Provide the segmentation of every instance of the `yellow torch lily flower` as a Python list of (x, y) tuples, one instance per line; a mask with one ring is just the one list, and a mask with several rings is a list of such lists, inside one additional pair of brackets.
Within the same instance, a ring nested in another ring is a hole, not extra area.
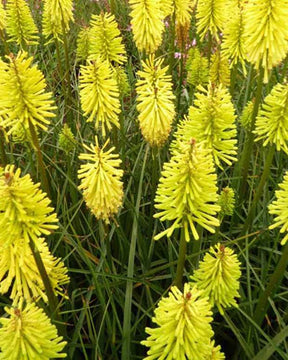
[(220, 210), (220, 206), (216, 204), (218, 200), (215, 169), (210, 151), (204, 148), (203, 143), (198, 143), (192, 139), (189, 143), (184, 141), (178, 144), (178, 148), (174, 149), (174, 153), (169, 162), (165, 163), (157, 190), (155, 200), (155, 208), (161, 211), (153, 216), (163, 221), (168, 220), (173, 221), (171, 226), (153, 238), (157, 240), (166, 235), (170, 237), (175, 229), (179, 227), (183, 227), (186, 241), (190, 241), (189, 228), (195, 240), (199, 240), (199, 236), (195, 226), (195, 222), (214, 234), (214, 227), (219, 225), (219, 221), (216, 217), (217, 212)]
[(14, 41), (21, 46), (37, 44), (38, 40), (38, 31), (35, 24), (33, 19), (28, 5), (25, 0), (8, 0), (6, 7), (7, 18), (6, 25), (6, 30), (9, 37), (9, 41)]
[(286, 172), (283, 182), (279, 184), (280, 190), (276, 190), (275, 195), (276, 193), (276, 199), (269, 206), (269, 213), (275, 216), (274, 220), (274, 224), (270, 225), (268, 229), (273, 229), (277, 227), (281, 227), (280, 233), (287, 233), (281, 241), (281, 245), (285, 245), (288, 240), (288, 209), (287, 205), (288, 201), (288, 172)]
[(44, 0), (44, 5), (42, 25), (43, 29), (43, 34), (47, 39), (51, 36), (54, 38), (60, 39), (63, 34), (68, 32), (70, 27), (70, 22), (74, 21), (73, 14), (73, 0)]
[(245, 41), (245, 47), (248, 61), (254, 64), (256, 69), (263, 67), (264, 69), (264, 82), (268, 82), (268, 74), (271, 69), (278, 64), (286, 57), (288, 49), (288, 30), (287, 23), (288, 5), (287, 1), (277, 0), (251, 0), (245, 2), (244, 11), (244, 17), (245, 23), (244, 27)]
[(162, 59), (154, 60), (154, 54), (146, 62), (142, 61), (143, 71), (137, 71), (141, 79), (137, 81), (136, 88), (138, 97), (137, 100), (137, 110), (140, 112), (138, 118), (142, 134), (146, 141), (148, 141), (151, 146), (161, 146), (167, 139), (171, 129), (171, 125), (175, 115), (175, 111), (173, 101), (175, 97), (172, 91), (172, 77), (167, 75), (168, 67), (162, 67), (163, 61)]
[(108, 224), (110, 220), (117, 212), (122, 203), (123, 195), (123, 184), (121, 180), (123, 174), (123, 170), (119, 169), (121, 162), (118, 155), (113, 153), (115, 148), (113, 147), (108, 150), (106, 148), (109, 142), (109, 139), (105, 142), (104, 147), (100, 148), (97, 137), (95, 137), (96, 144), (89, 147), (84, 145), (85, 149), (90, 153), (86, 154), (80, 154), (79, 160), (89, 160), (85, 165), (81, 165), (80, 169), (78, 172), (78, 178), (82, 180), (79, 189), (83, 190), (83, 194), (85, 202), (97, 219), (102, 219)]
[(111, 130), (113, 124), (119, 128), (119, 121), (118, 116), (120, 112), (119, 90), (118, 87), (117, 82), (108, 61), (99, 57), (94, 61), (88, 61), (87, 65), (81, 66), (80, 81), (80, 94), (82, 107), (85, 116), (89, 115), (87, 121), (92, 122), (95, 118), (95, 126), (97, 129), (101, 125), (102, 133), (104, 137), (106, 134), (106, 129)]
[(89, 55), (89, 59), (93, 60), (100, 56), (104, 60), (108, 60), (110, 64), (114, 63), (123, 64), (127, 60), (125, 48), (122, 42), (121, 34), (118, 28), (118, 25), (113, 14), (103, 13), (103, 12), (99, 15), (92, 15), (90, 23), (90, 38)]
[(52, 325), (49, 319), (42, 309), (38, 308), (35, 304), (31, 303), (24, 306), (22, 302), (16, 307), (5, 307), (5, 310), (9, 317), (4, 317), (0, 318), (0, 322), (1, 326), (0, 331), (0, 360), (29, 360), (36, 359), (47, 360), (57, 358), (63, 358), (67, 355), (61, 352), (66, 344), (62, 337), (58, 336), (56, 326)]
[(162, 41), (162, 34), (164, 30), (164, 24), (163, 20), (164, 16), (161, 10), (161, 5), (159, 1), (151, 0), (128, 0), (132, 10), (130, 15), (132, 19), (131, 21), (134, 40), (138, 49), (141, 51), (145, 51), (148, 53), (153, 53), (157, 50), (160, 45)]
[(155, 311), (155, 315), (152, 320), (158, 327), (145, 329), (148, 334), (148, 338), (140, 343), (150, 348), (144, 360), (154, 360), (187, 359), (208, 360), (211, 352), (210, 340), (213, 335), (213, 331), (210, 324), (212, 320), (212, 314), (208, 298), (203, 296), (203, 292), (195, 287), (185, 283), (183, 293), (175, 286), (172, 287), (167, 297), (161, 299)]
[(40, 184), (33, 183), (29, 174), (21, 177), (21, 169), (14, 170), (14, 165), (7, 165), (5, 169), (0, 172), (0, 242), (1, 246), (8, 246), (16, 239), (23, 239), (28, 243), (31, 238), (36, 245), (38, 238), (41, 234), (50, 235), (51, 231), (59, 227), (53, 223), (57, 223), (57, 218), (53, 208), (49, 206), (51, 202), (40, 189)]
[[(24, 129), (28, 131), (30, 123), (35, 129), (39, 128), (43, 130), (47, 130), (47, 126), (51, 123), (48, 119), (56, 115), (52, 112), (55, 108), (51, 92), (45, 92), (46, 84), (43, 74), (36, 65), (32, 65), (33, 60), (32, 56), (28, 58), (26, 52), (19, 52), (16, 58), (13, 55), (8, 58), (10, 63), (5, 65), (4, 71), (1, 71), (2, 77), (0, 81), (0, 125), (4, 128), (10, 128), (8, 135), (12, 133), (21, 124)], [(1, 115), (3, 118), (1, 121)]]
[(215, 247), (210, 247), (209, 251), (205, 254), (204, 259), (200, 262), (199, 267), (194, 273), (191, 278), (197, 287), (203, 291), (203, 296), (208, 296), (210, 302), (212, 307), (216, 305), (222, 315), (223, 313), (223, 309), (230, 306), (238, 307), (235, 298), (240, 297), (238, 290), (239, 290), (240, 284), (239, 279), (241, 275), (240, 267), (240, 263), (237, 258), (237, 255), (229, 248), (218, 243)]

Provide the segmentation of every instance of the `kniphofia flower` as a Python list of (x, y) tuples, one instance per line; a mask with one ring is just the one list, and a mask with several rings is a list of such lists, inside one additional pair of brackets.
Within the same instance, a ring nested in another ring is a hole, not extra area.
[(164, 16), (161, 9), (161, 5), (159, 1), (151, 0), (128, 0), (132, 10), (130, 14), (133, 34), (134, 40), (138, 49), (141, 51), (145, 51), (148, 53), (153, 53), (157, 50), (160, 45), (162, 41), (162, 34), (164, 30), (164, 24), (163, 20)]
[(231, 60), (230, 66), (232, 67), (239, 62), (242, 64), (242, 68), (245, 76), (246, 74), (246, 69), (245, 65), (246, 55), (245, 43), (244, 34), (244, 26), (243, 9), (241, 4), (240, 7), (236, 6), (232, 9), (232, 13), (224, 27), (223, 34), (223, 40), (221, 46), (223, 56)]
[(236, 161), (237, 149), (236, 145), (237, 141), (236, 136), (235, 113), (230, 94), (227, 89), (220, 85), (216, 88), (213, 84), (209, 84), (208, 90), (199, 85), (195, 98), (194, 105), (190, 107), (188, 117), (184, 119), (178, 128), (176, 135), (176, 141), (173, 142), (172, 147), (177, 147), (178, 141), (183, 141), (188, 142), (190, 138), (195, 138), (199, 143), (203, 141), (206, 148), (211, 149), (216, 166), (222, 167), (221, 161), (231, 166), (233, 161)]
[(79, 159), (88, 161), (85, 165), (81, 165), (80, 169), (78, 172), (78, 178), (82, 180), (79, 189), (83, 190), (83, 194), (85, 202), (97, 219), (101, 219), (108, 223), (111, 217), (113, 217), (117, 212), (122, 203), (123, 195), (123, 185), (122, 181), (123, 171), (119, 167), (121, 163), (118, 154), (112, 152), (116, 149), (112, 147), (108, 150), (106, 149), (109, 142), (109, 138), (101, 149), (99, 145), (97, 136), (95, 138), (95, 145), (90, 144), (90, 147), (83, 145), (85, 149), (90, 153), (86, 154), (84, 153), (80, 154)]
[(287, 25), (288, 5), (288, 1), (276, 0), (252, 0), (245, 2), (244, 11), (244, 21), (245, 19), (244, 31), (246, 39), (245, 43), (245, 47), (247, 55), (247, 59), (254, 64), (256, 69), (263, 67), (264, 69), (264, 81), (268, 83), (268, 73), (273, 67), (277, 65), (286, 57), (288, 49), (288, 29)]
[(223, 87), (227, 87), (230, 86), (230, 73), (229, 62), (227, 58), (223, 56), (223, 54), (219, 51), (218, 51), (212, 55), (211, 60), (210, 70), (209, 72), (210, 82), (214, 85), (223, 85)]
[(76, 51), (77, 59), (78, 61), (87, 59), (89, 55), (90, 41), (90, 27), (84, 26), (80, 31), (77, 37), (77, 47)]
[(139, 113), (138, 118), (142, 134), (146, 141), (148, 141), (151, 146), (161, 146), (167, 139), (171, 129), (171, 125), (175, 115), (174, 105), (173, 101), (175, 97), (172, 91), (172, 80), (171, 75), (167, 75), (168, 67), (169, 66), (163, 67), (163, 59), (154, 60), (154, 55), (148, 58), (146, 62), (142, 62), (143, 71), (137, 71), (140, 78), (137, 82), (136, 87), (138, 97), (137, 98), (137, 109)]
[[(29, 245), (24, 239), (15, 238), (10, 246), (0, 246), (0, 293), (5, 294), (10, 290), (10, 297), (16, 304), (22, 298), (29, 302), (38, 301), (41, 297), (43, 301), (47, 302), (48, 300), (43, 282)], [(63, 294), (62, 286), (68, 283), (69, 279), (67, 275), (68, 270), (60, 259), (55, 257), (51, 254), (45, 241), (43, 238), (37, 238), (37, 247), (50, 282), (52, 288), (56, 294)]]
[(163, 169), (157, 190), (155, 200), (155, 206), (159, 211), (154, 217), (158, 218), (162, 221), (169, 220), (173, 222), (171, 226), (153, 238), (157, 240), (166, 235), (170, 237), (176, 228), (183, 227), (186, 241), (190, 241), (189, 228), (195, 240), (200, 239), (195, 224), (198, 224), (209, 231), (215, 233), (214, 227), (219, 225), (219, 220), (215, 217), (220, 208), (216, 203), (218, 199), (216, 182), (217, 178), (215, 172), (211, 151), (204, 148), (204, 144), (195, 142), (193, 139), (189, 141), (179, 143), (177, 149), (175, 149), (170, 161), (165, 163)]
[(53, 230), (59, 227), (55, 224), (57, 220), (56, 214), (52, 212), (54, 210), (50, 205), (50, 201), (40, 188), (40, 183), (34, 184), (29, 174), (21, 177), (21, 171), (19, 168), (15, 171), (14, 165), (7, 165), (5, 169), (0, 171), (0, 242), (1, 246), (8, 246), (16, 239), (23, 239), (28, 243), (31, 238), (36, 245), (39, 236), (44, 235), (49, 235)]
[(213, 335), (213, 331), (210, 324), (212, 320), (212, 314), (208, 298), (203, 296), (203, 291), (197, 289), (186, 282), (183, 293), (175, 286), (172, 287), (167, 297), (161, 299), (155, 311), (155, 315), (151, 320), (159, 326), (155, 328), (146, 328), (145, 331), (149, 335), (146, 340), (140, 343), (150, 348), (144, 360), (154, 360), (187, 359), (208, 360), (211, 352), (210, 340)]
[(219, 38), (219, 32), (223, 30), (227, 16), (227, 0), (198, 0), (196, 17), (197, 21), (197, 31), (200, 36), (200, 39), (203, 40), (208, 31), (218, 40)]
[(122, 98), (126, 96), (131, 93), (131, 88), (128, 77), (123, 67), (119, 66), (117, 66), (113, 68), (113, 70), (114, 76), (117, 82), (118, 87), (119, 91), (120, 98)]
[(208, 59), (203, 56), (202, 57), (198, 48), (191, 48), (188, 52), (188, 58), (186, 63), (187, 75), (187, 80), (188, 84), (193, 86), (196, 87), (199, 85), (203, 85), (209, 82), (209, 68)]
[(278, 151), (282, 150), (288, 155), (288, 84), (281, 84), (279, 83), (274, 86), (269, 95), (267, 95), (265, 99), (261, 109), (258, 114), (256, 121), (256, 125), (254, 133), (257, 135), (255, 141), (263, 140), (263, 146), (272, 145), (273, 143)]
[(221, 192), (219, 198), (218, 203), (220, 206), (221, 207), (220, 214), (221, 217), (229, 215), (227, 216), (229, 216), (233, 215), (235, 204), (235, 193), (233, 189), (228, 187), (225, 187)]
[(35, 359), (40, 360), (47, 360), (57, 358), (63, 358), (67, 355), (61, 352), (66, 344), (62, 337), (58, 336), (56, 327), (52, 324), (47, 316), (42, 309), (38, 308), (33, 302), (24, 306), (21, 301), (17, 307), (5, 308), (5, 310), (9, 317), (4, 317), (0, 318), (0, 324), (2, 325), (0, 329), (0, 360), (30, 360)]
[(239, 292), (240, 283), (239, 279), (241, 275), (240, 264), (236, 254), (229, 248), (218, 243), (216, 246), (210, 248), (199, 265), (199, 268), (196, 270), (191, 278), (197, 287), (199, 289), (203, 290), (203, 296), (208, 296), (211, 306), (217, 306), (221, 314), (223, 313), (223, 309), (232, 306), (238, 307), (235, 298), (240, 297)]
[(74, 150), (76, 146), (76, 141), (74, 135), (71, 130), (71, 129), (67, 123), (65, 123), (59, 135), (58, 142), (60, 148), (68, 154), (70, 152)]
[(268, 227), (269, 229), (273, 229), (277, 227), (281, 227), (280, 233), (286, 233), (284, 237), (281, 242), (281, 245), (285, 245), (288, 240), (288, 206), (287, 208), (288, 200), (288, 173), (287, 171), (282, 182), (283, 183), (279, 184), (280, 190), (276, 190), (275, 195), (276, 193), (276, 199), (269, 206), (269, 213), (274, 215), (274, 223)]
[(28, 5), (25, 0), (8, 0), (6, 7), (7, 18), (6, 25), (6, 30), (9, 37), (9, 41), (14, 41), (21, 46), (37, 44), (38, 40), (38, 31), (35, 24), (33, 19)]
[(116, 63), (123, 64), (127, 60), (125, 48), (122, 42), (121, 34), (118, 28), (118, 25), (113, 14), (106, 13), (102, 13), (98, 15), (92, 15), (90, 23), (90, 34), (89, 59), (94, 60), (100, 56), (104, 60), (108, 60), (112, 64)]
[(106, 133), (106, 129), (111, 130), (113, 124), (119, 128), (119, 121), (118, 116), (120, 112), (119, 89), (112, 69), (109, 64), (108, 60), (103, 60), (100, 56), (94, 61), (88, 61), (87, 65), (81, 66), (80, 79), (80, 89), (81, 105), (85, 116), (89, 115), (87, 121), (91, 123), (94, 119), (96, 130), (101, 124), (102, 133), (105, 137)]
[[(32, 65), (33, 60), (32, 56), (28, 58), (26, 52), (19, 52), (16, 58), (12, 55), (8, 57), (10, 64), (5, 64), (5, 68), (1, 71), (0, 90), (0, 125), (4, 128), (9, 128), (8, 135), (14, 131), (20, 124), (27, 131), (29, 131), (29, 126), (34, 126), (35, 130), (38, 128), (43, 130), (47, 130), (47, 126), (51, 123), (48, 119), (56, 115), (52, 112), (55, 108), (51, 92), (45, 92), (46, 82), (42, 73), (36, 65)], [(1, 121), (1, 115), (3, 118)]]
[(178, 26), (185, 26), (190, 24), (194, 5), (194, 0), (174, 0), (175, 12), (175, 18)]
[(55, 38), (60, 39), (62, 35), (68, 33), (70, 26), (70, 22), (74, 20), (73, 17), (73, 0), (44, 0), (43, 21), (42, 19), (43, 35), (47, 38), (51, 37)]

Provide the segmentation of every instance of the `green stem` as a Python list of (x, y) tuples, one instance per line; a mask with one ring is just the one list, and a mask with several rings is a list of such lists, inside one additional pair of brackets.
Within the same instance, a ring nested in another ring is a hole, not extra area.
[(62, 28), (63, 26), (63, 42), (64, 46), (65, 62), (65, 68), (66, 66), (64, 77), (65, 75), (64, 86), (66, 90), (65, 93), (66, 93), (65, 100), (65, 109), (67, 113), (68, 122), (71, 127), (75, 131), (74, 121), (72, 121), (71, 113), (72, 95), (71, 87), (70, 72), (70, 68), (69, 53), (68, 48), (67, 35), (65, 31), (65, 27), (63, 23)]
[(9, 55), (10, 51), (9, 50), (8, 44), (5, 38), (5, 35), (3, 30), (0, 30), (0, 38), (3, 43), (4, 47), (4, 51), (6, 55)]
[(135, 259), (136, 245), (138, 234), (139, 216), (140, 206), (142, 194), (142, 188), (145, 171), (149, 149), (149, 145), (147, 145), (144, 157), (140, 178), (138, 187), (138, 191), (132, 228), (131, 241), (129, 253), (128, 267), (127, 276), (127, 283), (126, 288), (124, 309), (123, 332), (122, 352), (121, 359), (126, 360), (130, 358), (131, 353), (130, 349), (131, 341), (131, 321), (132, 305), (133, 285), (134, 265)]
[(285, 273), (288, 262), (288, 243), (285, 244), (281, 257), (274, 272), (271, 277), (269, 282), (266, 288), (259, 298), (255, 311), (254, 316), (254, 321), (260, 326), (264, 319), (269, 306), (269, 298), (273, 297), (274, 294), (279, 284), (283, 278)]
[(63, 70), (61, 60), (60, 49), (59, 45), (59, 41), (56, 37), (55, 42), (56, 51), (57, 59), (57, 65), (60, 78), (60, 82), (62, 85), (63, 88), (63, 81), (64, 77), (63, 74)]
[(49, 305), (51, 312), (51, 316), (58, 320), (59, 320), (58, 307), (58, 300), (54, 293), (51, 283), (44, 265), (40, 254), (35, 243), (30, 239), (29, 245), (33, 255), (36, 264), (40, 275), (44, 285), (49, 304)]
[(255, 127), (256, 118), (258, 113), (258, 111), (262, 96), (263, 82), (264, 74), (264, 70), (262, 67), (258, 76), (258, 81), (255, 100), (251, 121), (250, 130), (249, 128), (248, 138), (244, 146), (243, 152), (239, 164), (242, 169), (242, 178), (240, 186), (239, 197), (239, 203), (241, 203), (246, 193), (247, 187), (247, 181), (251, 154), (253, 149), (254, 135), (253, 131)]
[(184, 269), (186, 255), (187, 243), (185, 237), (185, 232), (183, 227), (182, 226), (181, 232), (179, 250), (178, 259), (176, 273), (174, 284), (176, 286), (181, 290), (182, 290), (183, 284), (182, 284)]
[(253, 199), (252, 204), (249, 210), (243, 230), (243, 234), (245, 234), (250, 231), (252, 223), (254, 218), (256, 207), (258, 203), (263, 192), (264, 187), (268, 178), (270, 174), (271, 166), (274, 157), (275, 151), (275, 146), (271, 146), (269, 149), (268, 154), (265, 158), (265, 164), (263, 172), (260, 181)]
[(39, 141), (33, 124), (29, 120), (29, 128), (31, 135), (32, 141), (36, 151), (38, 166), (40, 172), (42, 185), (49, 198), (51, 199), (51, 193), (49, 184), (44, 164), (42, 153), (40, 147)]
[(8, 161), (7, 162), (7, 157), (4, 144), (4, 135), (2, 130), (0, 128), (0, 142), (1, 158), (1, 166), (5, 167), (6, 166)]

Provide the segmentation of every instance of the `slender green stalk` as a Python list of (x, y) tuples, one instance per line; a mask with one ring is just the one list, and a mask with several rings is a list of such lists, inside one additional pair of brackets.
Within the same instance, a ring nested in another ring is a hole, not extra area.
[(47, 177), (44, 163), (42, 153), (37, 135), (34, 127), (32, 123), (29, 121), (29, 128), (31, 135), (32, 141), (35, 148), (36, 153), (37, 157), (38, 167), (40, 172), (42, 185), (43, 185), (44, 190), (47, 194), (50, 199), (51, 197), (51, 193), (49, 184), (48, 179)]
[(0, 128), (0, 144), (1, 160), (1, 166), (5, 167), (7, 164), (7, 157), (4, 144), (4, 135), (2, 130)]
[(49, 278), (44, 265), (40, 254), (34, 242), (30, 239), (29, 245), (35, 261), (38, 270), (44, 285), (46, 294), (48, 299), (49, 306), (50, 312), (50, 317), (54, 320), (60, 336), (66, 337), (66, 332), (65, 327), (61, 321), (61, 318), (59, 312), (59, 305), (57, 297), (54, 292)]
[(249, 210), (243, 230), (243, 234), (250, 231), (252, 223), (254, 218), (256, 207), (258, 203), (263, 192), (263, 189), (270, 174), (271, 166), (274, 157), (275, 151), (275, 146), (271, 146), (268, 151), (268, 154), (265, 158), (265, 164), (263, 172), (258, 186), (254, 196), (252, 204)]
[(6, 42), (4, 31), (0, 30), (0, 38), (3, 43), (4, 47), (5, 54), (8, 55), (9, 55), (10, 51), (9, 52), (9, 47), (7, 41)]
[(125, 298), (124, 310), (123, 331), (122, 356), (121, 357), (122, 360), (126, 360), (130, 358), (131, 353), (130, 349), (131, 337), (131, 314), (133, 286), (134, 263), (135, 257), (136, 247), (136, 243), (138, 235), (139, 215), (140, 206), (142, 194), (142, 187), (144, 176), (147, 160), (149, 149), (149, 145), (147, 145), (145, 153), (139, 182), (137, 198), (135, 206), (135, 210), (132, 228), (131, 243), (130, 247), (128, 264), (127, 279)]
[(183, 284), (182, 282), (186, 255), (187, 243), (185, 239), (185, 232), (183, 226), (181, 230), (180, 241), (179, 250), (177, 266), (176, 274), (174, 282), (174, 285), (178, 287), (181, 291), (182, 290)]
[(251, 154), (253, 149), (254, 135), (253, 131), (254, 129), (257, 115), (262, 96), (263, 82), (264, 74), (264, 70), (262, 67), (258, 76), (258, 81), (255, 100), (251, 121), (250, 127), (247, 140), (244, 146), (243, 152), (239, 164), (242, 169), (242, 180), (240, 185), (239, 198), (239, 203), (241, 203), (246, 193), (248, 173), (249, 169), (250, 161)]
[(288, 263), (288, 243), (286, 243), (279, 261), (274, 272), (271, 277), (269, 282), (265, 290), (261, 294), (257, 303), (254, 315), (254, 321), (260, 326), (264, 319), (269, 306), (269, 298), (272, 298), (279, 285), (285, 274)]
[(59, 43), (59, 41), (56, 37), (55, 42), (56, 51), (57, 59), (57, 66), (60, 78), (60, 82), (61, 82), (63, 88), (63, 78), (64, 80), (63, 69), (61, 59)]
[(63, 23), (62, 22), (63, 32), (63, 40), (65, 59), (65, 71), (64, 75), (65, 79), (63, 79), (64, 83), (64, 86), (66, 90), (65, 93), (66, 94), (65, 99), (65, 107), (66, 113), (68, 120), (69, 125), (71, 126), (73, 130), (75, 130), (74, 121), (72, 121), (71, 109), (72, 99), (72, 91), (70, 73), (70, 69), (69, 52), (68, 48), (67, 35), (65, 31), (65, 27)]

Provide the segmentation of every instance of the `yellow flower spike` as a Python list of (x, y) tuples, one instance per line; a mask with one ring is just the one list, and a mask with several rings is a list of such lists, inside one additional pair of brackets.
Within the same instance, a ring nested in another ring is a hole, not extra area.
[(6, 25), (6, 12), (1, 1), (0, 2), (0, 31), (3, 31), (5, 29)]
[(113, 217), (117, 212), (122, 203), (123, 195), (123, 184), (122, 182), (123, 170), (119, 169), (121, 162), (118, 155), (112, 152), (116, 149), (113, 147), (106, 151), (109, 142), (109, 138), (101, 149), (99, 146), (98, 139), (99, 138), (95, 137), (95, 145), (90, 144), (90, 147), (84, 145), (85, 149), (89, 151), (89, 154), (80, 154), (79, 159), (89, 161), (85, 165), (81, 165), (80, 169), (78, 172), (78, 178), (82, 180), (79, 189), (83, 190), (83, 197), (87, 205), (98, 220), (102, 219), (107, 223), (109, 223), (111, 217)]
[(122, 64), (127, 61), (125, 46), (122, 42), (121, 34), (118, 28), (118, 25), (113, 14), (105, 13), (102, 12), (100, 15), (92, 15), (90, 23), (90, 40), (89, 55), (89, 59), (93, 60), (100, 56), (104, 60), (108, 60), (110, 64), (114, 63)]
[(193, 137), (200, 142), (204, 142), (204, 147), (211, 150), (215, 163), (218, 167), (222, 168), (221, 162), (231, 165), (233, 161), (237, 161), (236, 130), (234, 108), (231, 101), (231, 97), (227, 89), (223, 88), (222, 86), (216, 87), (210, 84), (207, 90), (200, 86), (198, 87), (198, 91), (195, 96), (194, 105), (190, 107), (188, 116), (178, 127), (176, 134), (176, 140), (172, 144), (172, 148), (177, 148), (179, 140), (186, 142)]
[(58, 140), (59, 147), (67, 154), (73, 151), (76, 147), (77, 143), (73, 133), (71, 129), (67, 123), (65, 123), (59, 135)]
[(164, 24), (163, 20), (164, 16), (163, 12), (161, 10), (161, 5), (159, 1), (151, 0), (129, 0), (129, 3), (132, 10), (130, 14), (131, 18), (132, 29), (134, 40), (139, 51), (145, 51), (148, 53), (153, 53), (157, 50), (160, 45), (162, 41), (162, 34), (164, 30)]
[(218, 204), (220, 205), (221, 209), (220, 213), (219, 213), (221, 217), (225, 216), (229, 216), (233, 215), (234, 210), (235, 206), (235, 193), (233, 189), (228, 187), (226, 187), (222, 189), (222, 190), (219, 197)]
[(162, 360), (183, 359), (207, 360), (211, 351), (210, 339), (213, 335), (213, 331), (210, 324), (213, 320), (210, 305), (207, 297), (203, 297), (203, 292), (190, 284), (185, 283), (183, 293), (175, 286), (172, 287), (167, 297), (161, 299), (155, 311), (155, 315), (152, 320), (158, 327), (144, 329), (149, 336), (141, 344), (150, 348), (144, 360), (150, 360), (157, 359)]
[(237, 6), (232, 10), (232, 14), (229, 18), (224, 28), (223, 33), (223, 40), (221, 46), (223, 56), (231, 60), (230, 67), (232, 67), (239, 62), (241, 63), (244, 75), (246, 76), (246, 68), (245, 64), (246, 56), (246, 52), (244, 34), (244, 20), (243, 9)]
[(280, 232), (281, 234), (286, 232), (286, 234), (282, 240), (280, 245), (285, 245), (288, 240), (288, 209), (287, 205), (288, 201), (288, 171), (287, 171), (281, 184), (279, 184), (280, 190), (276, 190), (275, 195), (276, 193), (276, 199), (268, 206), (270, 214), (274, 215), (274, 224), (270, 225), (268, 229), (273, 229), (277, 227), (281, 227)]
[(89, 116), (87, 120), (89, 122), (95, 121), (95, 129), (99, 128), (101, 123), (102, 135), (106, 136), (106, 128), (110, 131), (113, 123), (118, 128), (120, 127), (118, 116), (121, 111), (120, 109), (119, 92), (117, 82), (108, 61), (104, 61), (99, 57), (94, 61), (88, 61), (87, 65), (81, 66), (80, 75), (80, 91), (81, 105), (85, 116)]
[(161, 10), (163, 14), (163, 18), (165, 18), (173, 14), (174, 8), (174, 0), (159, 0), (160, 6), (160, 10)]
[(261, 109), (258, 114), (256, 121), (256, 124), (254, 132), (256, 135), (255, 141), (263, 140), (263, 146), (275, 144), (277, 151), (283, 150), (288, 155), (288, 84), (283, 84), (277, 83), (273, 88), (269, 95), (267, 95), (265, 99)]
[(67, 343), (62, 339), (64, 338), (58, 336), (56, 327), (51, 322), (43, 310), (39, 308), (33, 303), (24, 306), (22, 302), (20, 302), (17, 307), (5, 308), (5, 310), (9, 317), (4, 317), (0, 318), (0, 322), (1, 326), (0, 331), (0, 359), (3, 360), (47, 360), (57, 358), (65, 358), (67, 354), (61, 353)]
[(9, 41), (14, 41), (22, 47), (28, 45), (33, 45), (38, 43), (38, 31), (33, 19), (28, 5), (25, 0), (8, 0), (6, 7), (7, 18), (6, 25), (6, 30), (9, 37)]
[(47, 127), (51, 122), (47, 119), (56, 116), (52, 111), (56, 109), (50, 92), (45, 92), (46, 82), (42, 73), (36, 65), (32, 65), (33, 57), (27, 58), (27, 52), (20, 52), (15, 59), (13, 55), (9, 57), (10, 62), (1, 73), (2, 77), (0, 81), (0, 119), (2, 115), (4, 119), (0, 120), (0, 125), (4, 128), (10, 128), (8, 135), (12, 133), (21, 124), (24, 129), (29, 130), (29, 122), (37, 129), (47, 130)]
[(229, 87), (230, 85), (230, 72), (229, 63), (228, 59), (223, 56), (224, 55), (219, 52), (221, 51), (217, 51), (216, 53), (212, 55), (211, 60), (211, 64), (209, 73), (210, 81), (213, 85), (218, 85), (222, 84), (224, 88), (225, 87)]
[(196, 16), (197, 22), (197, 31), (200, 37), (201, 42), (203, 40), (208, 31), (219, 41), (219, 32), (223, 30), (225, 23), (227, 19), (227, 0), (198, 0)]
[(174, 153), (169, 162), (165, 163), (163, 169), (157, 190), (155, 200), (155, 208), (161, 211), (153, 216), (160, 219), (162, 221), (169, 220), (174, 222), (171, 226), (153, 238), (157, 240), (166, 235), (170, 238), (175, 228), (183, 226), (184, 228), (186, 241), (190, 241), (189, 230), (190, 229), (194, 239), (198, 240), (199, 236), (196, 230), (195, 223), (213, 233), (215, 232), (214, 227), (219, 226), (219, 221), (216, 217), (217, 212), (220, 210), (220, 206), (216, 204), (218, 197), (216, 183), (217, 179), (211, 153), (209, 150), (204, 149), (203, 143), (197, 143), (193, 139), (189, 142), (182, 142), (178, 144), (178, 148), (174, 149)]
[(70, 26), (70, 22), (74, 22), (73, 13), (73, 0), (44, 0), (43, 20), (42, 21), (43, 34), (46, 39), (50, 37), (60, 39), (62, 35), (68, 33)]
[(223, 314), (223, 309), (231, 306), (238, 307), (235, 298), (240, 297), (239, 292), (241, 271), (240, 270), (240, 263), (235, 253), (229, 248), (218, 243), (216, 246), (210, 248), (200, 263), (198, 268), (191, 277), (197, 288), (203, 290), (203, 296), (208, 296), (211, 306), (217, 306), (220, 313)]
[(287, 25), (288, 5), (288, 1), (276, 0), (253, 0), (245, 2), (244, 11), (244, 20), (245, 18), (244, 32), (246, 40), (245, 43), (245, 47), (247, 54), (247, 58), (249, 62), (253, 63), (256, 69), (263, 67), (264, 69), (264, 82), (268, 83), (268, 78), (269, 72), (273, 67), (277, 65), (286, 57), (288, 49), (288, 29)]
[(137, 96), (137, 109), (139, 113), (138, 118), (142, 134), (146, 141), (152, 146), (161, 147), (167, 139), (169, 135), (175, 114), (175, 110), (173, 101), (175, 97), (172, 91), (172, 79), (171, 75), (167, 75), (168, 67), (162, 67), (164, 59), (155, 60), (154, 55), (150, 55), (146, 62), (142, 61), (143, 71), (138, 71), (138, 75), (140, 78), (137, 82), (136, 86)]
[[(0, 293), (5, 294), (11, 289), (10, 297), (16, 304), (22, 298), (28, 302), (37, 301), (41, 298), (46, 302), (48, 301), (44, 285), (29, 245), (27, 242), (22, 239), (14, 239), (12, 244), (10, 246), (0, 247)], [(66, 284), (70, 281), (67, 275), (67, 270), (61, 260), (53, 256), (49, 251), (44, 239), (38, 237), (37, 242), (37, 246), (52, 287), (55, 293), (63, 295), (62, 285)]]
[(19, 168), (14, 172), (14, 165), (7, 165), (5, 169), (0, 172), (0, 246), (8, 246), (16, 239), (23, 239), (28, 243), (31, 238), (37, 246), (38, 237), (42, 234), (49, 235), (53, 230), (59, 227), (53, 223), (57, 223), (57, 218), (53, 208), (49, 206), (51, 202), (40, 189), (40, 184), (33, 183), (29, 174), (21, 177), (21, 171)]
[(187, 83), (192, 86), (196, 87), (199, 85), (203, 85), (209, 82), (209, 68), (208, 59), (203, 56), (202, 57), (198, 48), (191, 48), (188, 52), (188, 57), (186, 65), (187, 73)]
[(120, 96), (120, 98), (122, 98), (130, 94), (131, 90), (131, 88), (128, 77), (123, 67), (119, 66), (117, 66), (113, 68), (113, 70), (114, 76), (117, 82), (118, 87)]
[(90, 32), (90, 27), (83, 27), (80, 31), (77, 38), (77, 45), (76, 56), (78, 61), (85, 60), (87, 59), (89, 55), (89, 51), (91, 39)]
[(175, 12), (175, 18), (178, 26), (185, 26), (189, 24), (190, 24), (194, 5), (194, 0), (174, 0)]

